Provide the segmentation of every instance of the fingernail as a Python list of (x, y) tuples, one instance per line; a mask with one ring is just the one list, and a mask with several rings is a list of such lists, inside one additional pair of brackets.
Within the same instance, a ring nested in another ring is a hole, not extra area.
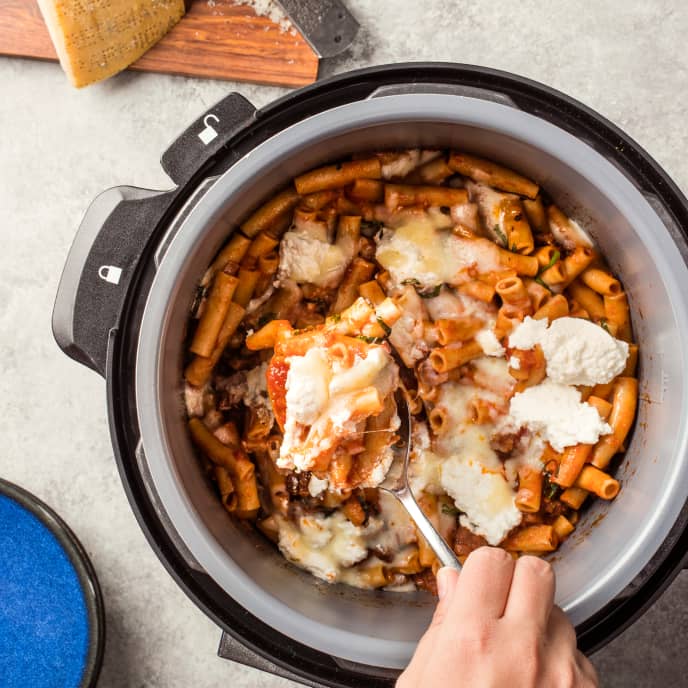
[(449, 590), (449, 579), (452, 574), (447, 567), (442, 567), (437, 573), (436, 578), (437, 582), (438, 596), (441, 601), (447, 594)]

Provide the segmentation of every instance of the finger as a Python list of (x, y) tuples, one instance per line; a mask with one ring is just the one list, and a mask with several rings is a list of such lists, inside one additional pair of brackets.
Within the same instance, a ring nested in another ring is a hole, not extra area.
[(544, 631), (547, 627), (554, 600), (555, 588), (555, 578), (552, 566), (547, 562), (534, 556), (524, 556), (517, 560), (515, 567), (509, 595), (503, 617), (521, 621), (525, 619), (532, 620), (540, 631)]
[(555, 651), (563, 653), (577, 652), (577, 640), (575, 630), (565, 613), (557, 606), (552, 607), (546, 633), (546, 639), (547, 643)]
[(551, 611), (549, 623), (544, 638), (546, 646), (546, 655), (551, 661), (545, 662), (545, 675), (542, 680), (542, 685), (557, 685), (562, 682), (582, 688), (592, 688), (598, 686), (596, 673), (586, 658), (577, 650), (575, 630), (565, 614), (559, 607), (554, 606)]
[(510, 555), (500, 548), (481, 547), (470, 554), (464, 565), (457, 585), (451, 599), (449, 613), (455, 619), (499, 619), (503, 614), (508, 596), (514, 569), (514, 562)]
[(441, 625), (448, 612), (451, 602), (459, 577), (458, 571), (447, 567), (443, 567), (436, 574), (439, 601), (434, 613), (430, 628)]
[(438, 590), (439, 600), (430, 625), (420, 640), (414, 655), (412, 664), (424, 661), (432, 650), (434, 643), (433, 639), (447, 616), (451, 602), (459, 577), (458, 572), (453, 569), (446, 567), (442, 567), (436, 574)]
[(440, 603), (439, 608), (453, 592), (458, 581), (459, 576), (459, 572), (452, 568), (446, 566), (441, 568), (440, 568), (436, 575), (437, 584)]
[(582, 653), (578, 650), (576, 658), (579, 668), (584, 677), (587, 678), (592, 686), (599, 686), (599, 680), (596, 669), (589, 659)]

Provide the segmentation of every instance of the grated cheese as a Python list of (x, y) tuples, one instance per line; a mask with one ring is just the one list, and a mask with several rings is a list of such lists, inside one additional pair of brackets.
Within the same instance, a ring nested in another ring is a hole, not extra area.
[[(233, 0), (234, 5), (248, 6), (252, 8), (257, 16), (263, 16), (279, 26), (280, 31), (295, 34), (295, 30), (287, 14), (275, 0)], [(208, 5), (213, 8), (218, 4), (218, 0), (208, 0)]]

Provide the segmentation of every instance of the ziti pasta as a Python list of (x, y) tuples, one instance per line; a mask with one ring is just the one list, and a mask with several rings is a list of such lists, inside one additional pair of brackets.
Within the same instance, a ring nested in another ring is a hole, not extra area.
[(326, 581), (399, 591), (434, 588), (435, 556), (394, 498), (378, 489), (390, 468), (398, 423), (394, 390), (403, 389), (414, 417), (410, 483), (418, 503), (461, 559), (483, 544), (498, 545), (515, 554), (553, 552), (576, 528), (581, 507), (595, 498), (614, 499), (621, 486), (612, 474), (616, 454), (625, 451), (639, 396), (635, 368), (639, 349), (633, 342), (627, 295), (585, 232), (527, 178), (503, 166), (460, 151), (406, 150), (363, 155), (304, 173), (259, 208), (233, 232), (203, 277), (190, 322), (184, 386), (190, 437), (226, 511), (258, 527), (290, 561)]

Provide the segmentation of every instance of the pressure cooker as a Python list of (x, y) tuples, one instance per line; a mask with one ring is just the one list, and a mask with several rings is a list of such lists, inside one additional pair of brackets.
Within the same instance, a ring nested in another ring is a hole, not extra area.
[(435, 600), (425, 592), (400, 594), (329, 585), (287, 563), (268, 541), (229, 518), (203, 476), (186, 432), (182, 383), (184, 331), (197, 284), (216, 251), (249, 213), (298, 173), (358, 151), (420, 147), (457, 148), (499, 161), (537, 181), (564, 211), (586, 227), (626, 287), (640, 353), (640, 399), (637, 423), (617, 474), (623, 488), (612, 504), (598, 500), (584, 514), (576, 531), (553, 557), (557, 580), (557, 602), (575, 623), (580, 649), (591, 653), (619, 633), (645, 610), (681, 569), (688, 549), (688, 202), (670, 178), (638, 144), (600, 115), (563, 94), (525, 78), (485, 68), (459, 64), (413, 63), (375, 67), (343, 74), (289, 94), (258, 111), (239, 93), (231, 93), (192, 123), (163, 154), (161, 164), (174, 186), (161, 192), (122, 185), (102, 192), (88, 208), (67, 258), (52, 317), (55, 339), (66, 354), (105, 377), (111, 437), (120, 475), (133, 510), (152, 548), (186, 594), (224, 630), (229, 656), (315, 686), (389, 686), (408, 661), (433, 612)]

